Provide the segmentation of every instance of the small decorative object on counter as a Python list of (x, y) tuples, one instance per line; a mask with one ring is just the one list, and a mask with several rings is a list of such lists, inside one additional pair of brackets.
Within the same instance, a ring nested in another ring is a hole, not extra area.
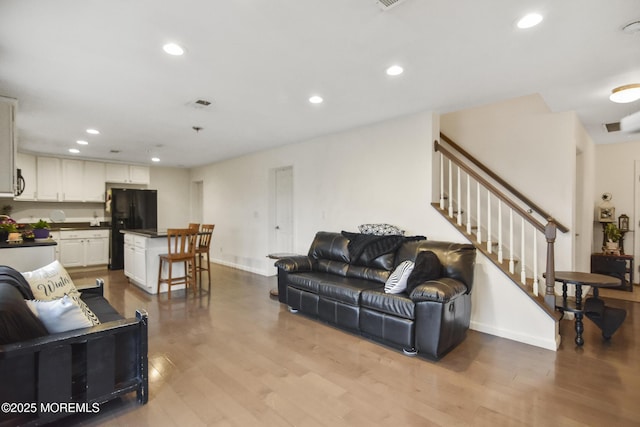
[(49, 237), (49, 224), (47, 221), (40, 219), (39, 221), (32, 225), (33, 230), (34, 238), (39, 239), (45, 239)]
[(605, 238), (606, 238), (605, 246), (602, 251), (607, 254), (620, 255), (619, 245), (619, 241), (622, 236), (621, 232), (616, 224), (612, 222), (607, 223), (604, 229)]
[[(11, 240), (16, 240), (14, 235), (18, 233), (17, 224), (12, 218), (6, 215), (0, 215), (0, 242), (3, 242)], [(11, 234), (14, 234), (12, 237)]]

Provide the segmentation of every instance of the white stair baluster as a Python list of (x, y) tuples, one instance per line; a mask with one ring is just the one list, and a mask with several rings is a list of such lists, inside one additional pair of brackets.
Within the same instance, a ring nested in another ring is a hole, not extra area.
[(460, 226), (462, 225), (462, 215), (461, 210), (462, 212), (461, 197), (461, 170), (459, 166), (457, 169), (457, 225)]
[(509, 267), (509, 271), (511, 274), (515, 274), (515, 263), (514, 256), (515, 252), (514, 243), (513, 220), (513, 210), (514, 209), (510, 208), (509, 217), (509, 248), (510, 254)]
[(537, 231), (535, 227), (531, 227), (533, 228), (533, 294), (538, 297), (539, 291), (538, 269), (537, 252)]
[(449, 161), (449, 165), (448, 176), (449, 180), (448, 185), (448, 214), (451, 219), (453, 216), (453, 206), (452, 185), (452, 162), (450, 158)]
[(470, 176), (471, 175), (467, 174), (467, 195), (466, 200), (467, 198), (466, 206), (467, 212), (466, 219), (467, 235), (471, 235), (472, 231), (471, 218), (471, 213), (470, 208), (471, 204), (470, 183)]
[(487, 228), (487, 250), (490, 255), (492, 252), (492, 229), (491, 224), (492, 226), (491, 205), (491, 194), (489, 190), (487, 192), (487, 223), (488, 221)]
[(445, 206), (444, 201), (444, 157), (442, 153), (440, 153), (440, 210), (444, 210)]
[(477, 202), (477, 242), (482, 244), (481, 239), (481, 201), (480, 188), (480, 184), (481, 183), (477, 182), (477, 198), (476, 196)]
[(502, 265), (503, 259), (503, 252), (502, 231), (502, 203), (500, 199), (498, 199), (498, 260)]
[(525, 258), (525, 220), (522, 216), (521, 227), (521, 277), (520, 279), (522, 284), (526, 284)]

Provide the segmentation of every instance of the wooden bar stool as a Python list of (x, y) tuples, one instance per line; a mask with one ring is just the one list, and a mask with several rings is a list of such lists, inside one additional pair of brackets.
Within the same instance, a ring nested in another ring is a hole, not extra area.
[[(168, 283), (168, 298), (171, 299), (171, 287), (177, 285), (184, 284), (186, 288), (185, 291), (185, 296), (190, 286), (195, 290), (195, 257), (196, 239), (197, 231), (188, 228), (186, 229), (167, 229), (168, 253), (159, 255), (160, 257), (158, 277), (158, 294), (160, 291), (160, 287), (163, 282)], [(177, 277), (173, 277), (174, 272), (173, 267), (173, 263), (182, 263), (184, 266), (184, 275)], [(165, 262), (168, 266), (168, 271), (167, 278), (162, 279), (162, 269)]]
[(199, 223), (189, 223), (188, 228), (191, 229), (195, 230), (196, 232), (199, 231), (200, 225)]
[[(211, 290), (210, 261), (210, 247), (212, 235), (215, 225), (213, 224), (203, 224), (199, 234), (198, 243), (196, 250), (196, 270), (198, 273), (198, 281), (201, 290), (202, 288), (202, 272), (206, 270), (208, 279), (208, 289), (209, 295)], [(203, 258), (206, 254), (206, 263), (203, 264)]]

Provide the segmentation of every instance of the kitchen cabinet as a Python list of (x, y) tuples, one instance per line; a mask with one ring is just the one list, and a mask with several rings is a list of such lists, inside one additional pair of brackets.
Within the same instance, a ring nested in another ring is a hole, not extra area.
[(21, 169), (21, 173), (24, 179), (24, 190), (21, 195), (14, 197), (15, 200), (32, 201), (36, 200), (37, 185), (36, 180), (37, 173), (36, 164), (36, 156), (29, 154), (21, 153), (17, 153), (16, 158), (16, 168)]
[(112, 163), (106, 163), (106, 181), (112, 183), (150, 184), (150, 174), (149, 167), (143, 166)]
[(146, 285), (147, 279), (150, 274), (147, 270), (146, 265), (146, 255), (147, 239), (143, 237), (130, 234), (125, 234), (124, 239), (125, 243), (124, 262), (124, 274), (131, 280), (138, 283)]
[(13, 197), (15, 188), (15, 164), (16, 146), (15, 123), (15, 113), (17, 102), (15, 99), (0, 97), (0, 197)]
[(95, 202), (104, 202), (105, 186), (105, 168), (104, 163), (78, 160), (62, 159), (62, 201)]
[(59, 251), (60, 262), (66, 267), (75, 267), (108, 264), (109, 236), (109, 230), (60, 230)]
[(59, 158), (45, 157), (37, 157), (36, 164), (36, 180), (37, 186), (36, 197), (38, 201), (61, 201), (61, 176), (60, 172), (61, 168), (61, 162)]

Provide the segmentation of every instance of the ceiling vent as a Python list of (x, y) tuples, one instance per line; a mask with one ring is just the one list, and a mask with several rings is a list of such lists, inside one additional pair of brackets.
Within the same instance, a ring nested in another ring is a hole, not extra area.
[(610, 123), (606, 123), (604, 124), (605, 130), (609, 133), (613, 132), (617, 132), (621, 130), (620, 126), (620, 122), (614, 122)]
[(407, 0), (377, 0), (378, 6), (383, 10), (388, 10), (402, 3)]
[(198, 109), (209, 109), (213, 106), (213, 102), (203, 99), (197, 99), (188, 103), (187, 102), (187, 106)]

